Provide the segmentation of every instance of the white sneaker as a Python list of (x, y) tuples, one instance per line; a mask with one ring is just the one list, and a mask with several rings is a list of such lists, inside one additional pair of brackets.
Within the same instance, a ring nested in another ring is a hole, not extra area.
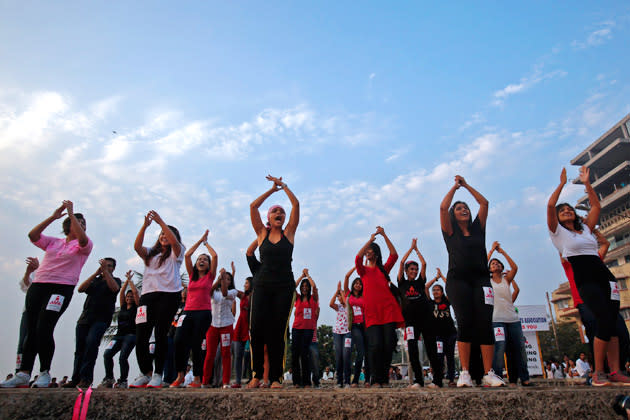
[(147, 384), (151, 381), (151, 377), (147, 375), (140, 375), (128, 386), (131, 388), (146, 388)]
[(505, 384), (503, 380), (498, 376), (495, 373), (491, 368), (486, 375), (482, 378), (482, 386), (491, 387), (498, 387), (505, 386)]
[(473, 387), (473, 383), (470, 375), (468, 371), (469, 370), (461, 370), (459, 378), (457, 382), (457, 387)]
[(0, 382), (0, 388), (28, 388), (30, 380), (30, 375), (22, 372), (18, 372), (11, 379)]
[(162, 388), (162, 374), (160, 374), (154, 373), (151, 378), (147, 385), (147, 388)]
[(48, 371), (43, 371), (45, 372), (40, 372), (38, 377), (36, 381), (33, 383), (32, 388), (48, 388), (49, 385), (51, 381), (51, 379), (50, 375)]

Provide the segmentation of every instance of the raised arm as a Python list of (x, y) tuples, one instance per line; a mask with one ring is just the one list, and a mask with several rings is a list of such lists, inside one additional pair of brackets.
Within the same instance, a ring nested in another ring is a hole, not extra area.
[(413, 238), (409, 249), (403, 256), (400, 262), (400, 264), (397, 278), (397, 282), (399, 282), (402, 280), (404, 272), (404, 266), (406, 262), (407, 259), (411, 253), (416, 247), (417, 238)]
[(466, 182), (464, 178), (460, 176), (456, 176), (456, 180), (459, 179), (460, 184), (467, 189), (480, 206), (478, 213), (478, 217), (482, 227), (485, 229), (488, 214), (489, 204), (488, 200), (480, 193)]
[(117, 283), (112, 274), (108, 268), (108, 261), (104, 259), (99, 259), (99, 263), (101, 267), (101, 272), (104, 279), (108, 287), (112, 292), (117, 293), (121, 287)]
[[(190, 278), (192, 277), (194, 270), (194, 265), (192, 261), (192, 256), (197, 249), (201, 243), (207, 243), (207, 239), (209, 231), (207, 229), (200, 239), (196, 242), (185, 252), (184, 259), (187, 272)], [(212, 263), (216, 262), (214, 256), (212, 259)]]
[(37, 225), (27, 234), (31, 242), (35, 242), (39, 241), (40, 237), (43, 232), (50, 224), (59, 219), (65, 216), (64, 210), (66, 209), (64, 201), (61, 206), (54, 211), (53, 214)]
[(377, 228), (376, 233), (381, 235), (384, 239), (388, 248), (389, 254), (392, 255), (397, 255), (397, 253), (395, 247), (386, 234), (383, 228), (379, 226), (377, 226)]
[(585, 186), (589, 201), (590, 205), (590, 209), (584, 221), (591, 231), (595, 228), (599, 219), (601, 208), (599, 199), (590, 182), (590, 169), (584, 166), (580, 167), (580, 180)]
[(556, 210), (556, 205), (563, 188), (567, 181), (566, 170), (564, 167), (561, 172), (560, 180), (560, 184), (556, 188), (550, 197), (547, 206), (547, 222), (549, 230), (553, 233), (557, 231), (558, 221)]
[(274, 183), (272, 187), (257, 198), (250, 204), (250, 216), (253, 228), (259, 238), (261, 238), (264, 232), (265, 226), (260, 216), (259, 208), (266, 199), (275, 192), (279, 190), (280, 186)]
[(509, 255), (498, 245), (496, 249), (499, 253), (503, 255), (510, 266), (510, 270), (506, 273), (506, 279), (508, 283), (508, 284), (512, 282), (513, 281), (518, 270), (518, 266), (517, 265)]
[(248, 247), (246, 251), (246, 256), (254, 256), (254, 253), (258, 246), (258, 241), (256, 238)]
[(459, 189), (461, 186), (456, 176), (455, 183), (447, 193), (443, 199), (440, 205), (440, 216), (441, 230), (449, 236), (453, 235), (453, 229), (450, 218), (449, 211), (454, 195), (457, 189)]
[(35, 257), (27, 257), (26, 260), (27, 265), (22, 279), (22, 283), (25, 289), (29, 288), (31, 284), (31, 277), (30, 279), (31, 274), (37, 270), (39, 266), (39, 260)]
[(173, 252), (176, 257), (179, 257), (181, 250), (181, 245), (179, 241), (168, 225), (167, 225), (156, 211), (153, 210), (149, 212), (153, 216), (153, 220), (159, 224), (170, 245)]
[(235, 267), (235, 265), (233, 261), (231, 261), (231, 271), (232, 279), (236, 278), (235, 277), (236, 272)]
[(346, 274), (344, 280), (344, 294), (347, 294), (352, 291), (349, 290), (349, 281), (350, 277), (354, 271), (355, 271), (356, 267), (352, 267)]
[(126, 274), (126, 279), (124, 283), (122, 284), (119, 295), (119, 303), (121, 308), (124, 308), (126, 303), (125, 301), (125, 297), (126, 289), (130, 282), (130, 279), (129, 274), (131, 271), (130, 269)]
[(428, 297), (430, 297), (430, 290), (434, 283), (441, 277), (441, 273), (439, 268), (437, 268), (437, 272), (436, 276), (425, 284), (425, 295)]
[(80, 247), (84, 247), (88, 245), (89, 240), (83, 228), (74, 214), (73, 207), (73, 202), (69, 200), (65, 200), (63, 203), (67, 211), (68, 216), (71, 221), (70, 230), (78, 240)]
[(339, 281), (335, 294), (332, 297), (329, 303), (329, 305), (333, 310), (337, 311), (337, 306), (335, 302), (340, 293), (341, 289), (341, 286)]
[(512, 302), (514, 303), (516, 300), (520, 292), (520, 289), (517, 284), (516, 281), (512, 280), (511, 284), (513, 288), (512, 297)]
[(415, 246), (414, 248), (420, 262), (420, 274), (422, 278), (422, 279), (426, 279), (426, 268), (427, 266), (426, 261), (419, 249), (417, 245), (417, 238), (416, 240)]
[(498, 241), (494, 241), (488, 253), (487, 260), (490, 261), (492, 255), (495, 250), (499, 247), (499, 243)]
[(133, 276), (133, 273), (130, 269), (127, 274), (127, 278), (129, 279), (129, 287), (132, 292), (134, 300), (135, 305), (139, 305), (139, 293), (134, 282), (130, 280)]
[(341, 304), (344, 306), (346, 305), (346, 299), (344, 294), (342, 291), (341, 287), (341, 283), (339, 280), (338, 285), (338, 296)]
[(601, 259), (604, 259), (608, 251), (610, 244), (610, 243), (601, 233), (598, 229), (595, 229), (592, 231), (596, 238), (599, 246), (598, 251), (598, 253)]
[(370, 246), (372, 242), (374, 242), (377, 233), (373, 233), (370, 237), (370, 238), (359, 251), (356, 256), (360, 256), (362, 258), (364, 257), (367, 250)]
[[(309, 273), (309, 271), (306, 267), (304, 270), (304, 274), (307, 279), (308, 280), (311, 287), (311, 295), (315, 301), (318, 301), (318, 290), (316, 285)], [(339, 289), (340, 287), (340, 281), (339, 283)]]
[(95, 278), (100, 274), (102, 274), (103, 268), (99, 265), (98, 269), (91, 275), (78, 286), (77, 291), (80, 293), (85, 293), (88, 288)]
[(144, 217), (144, 221), (136, 237), (134, 244), (134, 249), (139, 256), (144, 260), (146, 259), (147, 253), (146, 249), (143, 245), (145, 233), (148, 226), (152, 223), (153, 219), (151, 212), (150, 212)]
[[(280, 186), (285, 192), (290, 201), (292, 206), (289, 219), (287, 223), (284, 231), (287, 238), (293, 244), (295, 233), (299, 224), (300, 210), (300, 204), (297, 198), (294, 194), (289, 188), (286, 183), (282, 183), (282, 178), (277, 179), (281, 182)], [(268, 179), (274, 177), (268, 176)]]
[(303, 271), (297, 278), (296, 276), (295, 285), (296, 289), (298, 289), (298, 293), (300, 293), (299, 288), (301, 281), (306, 277), (304, 271), (303, 269)]

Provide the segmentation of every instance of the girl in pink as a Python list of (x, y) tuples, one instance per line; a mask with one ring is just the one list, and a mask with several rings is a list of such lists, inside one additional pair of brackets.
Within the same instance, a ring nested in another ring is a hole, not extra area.
[(356, 356), (354, 366), (354, 374), (351, 387), (358, 387), (362, 367), (365, 359), (365, 378), (364, 383), (366, 387), (370, 387), (370, 370), (367, 362), (366, 351), (367, 339), (365, 333), (365, 326), (364, 317), (365, 307), (363, 297), (363, 285), (360, 277), (356, 277), (352, 283), (351, 289), (349, 289), (349, 278), (355, 270), (355, 266), (345, 275), (344, 286), (344, 294), (346, 297), (348, 311), (351, 316), (351, 342), (356, 351)]
[[(201, 377), (203, 373), (203, 361), (201, 345), (212, 320), (211, 307), (211, 292), (218, 262), (217, 254), (207, 241), (209, 231), (207, 229), (202, 237), (185, 253), (185, 263), (189, 278), (188, 291), (184, 311), (178, 319), (174, 340), (175, 348), (175, 362), (178, 375), (176, 379), (170, 386), (171, 388), (184, 387), (187, 363), (192, 348), (193, 372), (193, 382), (187, 386), (197, 388), (201, 387)], [(203, 242), (210, 255), (204, 254), (199, 255), (193, 267), (191, 256)]]
[(293, 384), (298, 387), (310, 386), (309, 352), (309, 348), (316, 325), (316, 313), (318, 306), (318, 290), (312, 278), (310, 277), (308, 269), (305, 268), (301, 276), (296, 279), (296, 288), (299, 288), (299, 293), (296, 293), (295, 312), (295, 316), (291, 334), (292, 334), (292, 358)]
[[(388, 371), (397, 339), (395, 328), (404, 328), (404, 319), (399, 305), (392, 292), (389, 274), (398, 257), (394, 246), (385, 233), (383, 228), (378, 226), (375, 232), (357, 254), (355, 261), (357, 272), (360, 276), (363, 283), (364, 317), (368, 342), (368, 356), (371, 369), (373, 386), (381, 387), (388, 383)], [(382, 257), (380, 247), (374, 242), (377, 235), (381, 235), (385, 240), (390, 254), (385, 264), (382, 263)]]
[[(85, 233), (86, 223), (82, 214), (73, 212), (73, 203), (67, 200), (46, 219), (31, 230), (28, 235), (33, 244), (46, 252), (44, 258), (35, 274), (32, 285), (28, 289), (25, 301), (25, 314), (28, 332), (24, 344), (23, 354), (19, 370), (13, 378), (0, 384), (1, 387), (28, 387), (35, 358), (39, 354), (40, 366), (40, 374), (32, 387), (47, 388), (51, 380), (49, 371), (55, 348), (55, 344), (53, 335), (56, 324), (69, 305), (74, 288), (78, 281), (81, 270), (94, 246)], [(66, 238), (55, 238), (46, 236), (41, 233), (52, 223), (66, 215), (68, 216), (63, 222), (63, 231)]]

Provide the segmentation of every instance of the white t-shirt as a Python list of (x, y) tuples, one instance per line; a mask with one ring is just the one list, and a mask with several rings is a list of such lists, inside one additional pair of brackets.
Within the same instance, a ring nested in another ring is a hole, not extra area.
[(583, 223), (583, 229), (582, 233), (573, 232), (565, 228), (559, 223), (555, 233), (550, 231), (550, 236), (553, 244), (561, 254), (565, 258), (572, 256), (585, 255), (591, 255), (598, 256), (598, 246), (597, 241), (587, 225)]
[(232, 312), (232, 305), (238, 293), (236, 289), (231, 289), (227, 291), (227, 296), (224, 297), (220, 289), (214, 291), (212, 297), (212, 320), (211, 325), (216, 328), (221, 328), (234, 324), (234, 316)]
[(510, 323), (518, 322), (520, 319), (515, 310), (509, 286), (506, 279), (502, 278), (500, 283), (497, 284), (494, 280), (490, 280), (493, 288), (494, 294), (493, 322)]
[[(184, 259), (185, 247), (180, 243), (180, 252), (177, 258), (172, 250), (169, 256), (160, 267), (158, 265), (161, 254), (155, 255), (145, 267), (142, 283), (142, 295), (154, 292), (178, 292), (182, 290), (183, 286), (180, 274), (180, 268)], [(144, 248), (148, 254), (152, 248)]]
[(587, 361), (582, 361), (581, 359), (577, 359), (576, 362), (576, 368), (579, 375), (580, 376), (584, 376), (584, 374), (590, 371), (590, 366)]

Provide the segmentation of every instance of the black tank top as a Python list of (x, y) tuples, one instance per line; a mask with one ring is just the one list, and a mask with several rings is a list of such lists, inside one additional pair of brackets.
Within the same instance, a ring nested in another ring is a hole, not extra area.
[(269, 241), (269, 230), (259, 249), (260, 253), (261, 264), (255, 278), (255, 285), (262, 286), (288, 286), (295, 287), (291, 264), (292, 260), (293, 245), (282, 232), (280, 241), (274, 244)]

